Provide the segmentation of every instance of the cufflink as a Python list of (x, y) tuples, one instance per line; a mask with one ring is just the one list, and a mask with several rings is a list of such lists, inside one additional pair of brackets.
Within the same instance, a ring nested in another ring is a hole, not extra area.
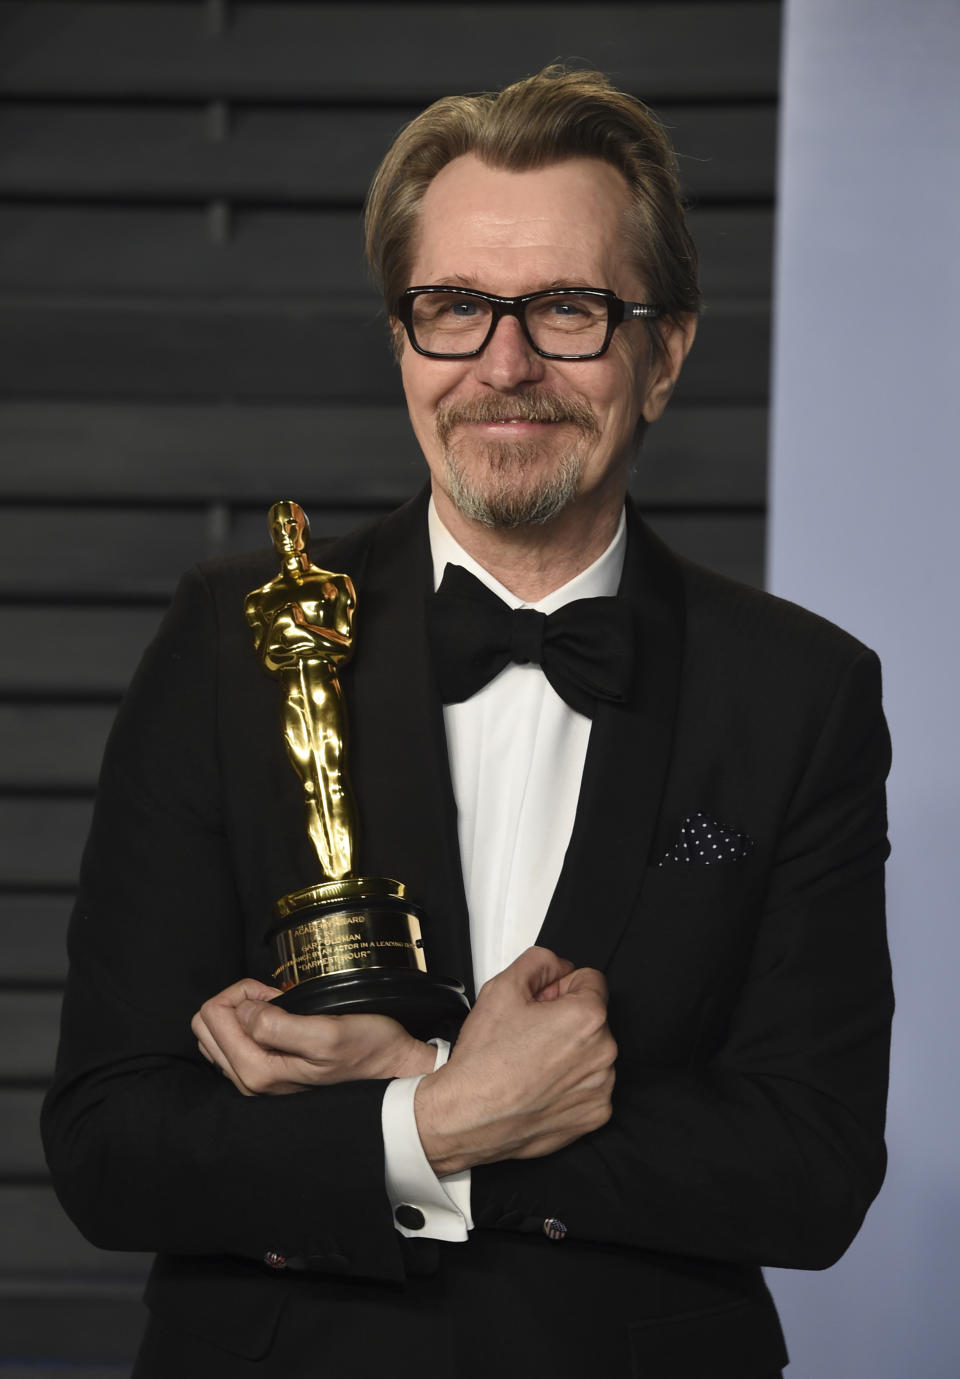
[(556, 1218), (547, 1218), (543, 1223), (543, 1232), (550, 1240), (561, 1240), (567, 1235), (567, 1227), (562, 1221)]
[(407, 1229), (414, 1230), (421, 1230), (425, 1224), (426, 1219), (424, 1214), (421, 1210), (410, 1204), (402, 1204), (396, 1207), (394, 1214), (396, 1223)]
[(281, 1270), (286, 1268), (287, 1261), (285, 1256), (280, 1252), (272, 1250), (265, 1251), (263, 1259), (266, 1265), (273, 1269)]

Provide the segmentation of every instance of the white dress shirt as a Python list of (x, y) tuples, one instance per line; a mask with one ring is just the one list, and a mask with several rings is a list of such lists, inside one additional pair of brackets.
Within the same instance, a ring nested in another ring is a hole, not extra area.
[[(458, 813), (458, 836), (469, 919), (476, 990), (536, 941), (559, 876), (573, 826), (592, 721), (569, 707), (553, 690), (539, 666), (511, 664), (467, 701), (443, 708), (451, 777)], [(382, 1113), (387, 1189), (393, 1208), (405, 1203), (418, 1207), (426, 1222), (419, 1230), (396, 1225), (401, 1234), (462, 1242), (471, 1228), (469, 1171), (437, 1179), (418, 1140), (413, 1104), (418, 1077), (393, 1080), (385, 1091)], [(625, 515), (605, 552), (574, 579), (536, 603), (525, 603), (500, 584), (461, 547), (442, 524), (431, 499), (428, 521), (436, 589), (448, 563), (463, 566), (512, 608), (530, 608), (549, 614), (575, 599), (615, 595), (620, 582), (626, 546)], [(445, 1061), (450, 1048), (443, 1040), (438, 1043), (437, 1067)]]

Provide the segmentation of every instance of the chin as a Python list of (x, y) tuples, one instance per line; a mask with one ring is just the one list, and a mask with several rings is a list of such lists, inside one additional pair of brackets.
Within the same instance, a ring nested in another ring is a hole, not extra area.
[(458, 447), (448, 448), (444, 459), (445, 489), (452, 503), (462, 515), (487, 527), (505, 530), (545, 525), (571, 504), (578, 495), (583, 460), (577, 450), (567, 451), (557, 458), (547, 456), (539, 443), (506, 442), (486, 446), (469, 463)]

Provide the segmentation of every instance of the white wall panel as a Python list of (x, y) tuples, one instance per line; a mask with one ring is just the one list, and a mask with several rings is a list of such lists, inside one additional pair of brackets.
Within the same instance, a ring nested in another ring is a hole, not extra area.
[(960, 1103), (957, 1072), (960, 947), (956, 875), (960, 848), (960, 650), (957, 557), (960, 512), (960, 2), (952, 0), (788, 0), (782, 114), (769, 571), (771, 589), (832, 617), (877, 649), (884, 663), (887, 709), (895, 742), (890, 807), (893, 854), (889, 873), (890, 925), (898, 998), (888, 1136), (891, 1160), (887, 1184), (849, 1255), (825, 1276), (769, 1272), (792, 1354), (791, 1379), (954, 1379), (960, 1370), (957, 1293), (960, 1278)]

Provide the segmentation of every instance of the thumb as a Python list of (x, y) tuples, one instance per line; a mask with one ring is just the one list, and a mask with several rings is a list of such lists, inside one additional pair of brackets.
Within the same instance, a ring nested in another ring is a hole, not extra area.
[(582, 995), (587, 994), (597, 996), (606, 1006), (609, 998), (608, 987), (605, 977), (599, 970), (591, 968), (580, 968), (571, 971), (558, 982), (558, 995)]
[(549, 988), (574, 971), (574, 964), (567, 959), (559, 957), (550, 950), (539, 946), (533, 946), (524, 951), (499, 975), (502, 980), (518, 988), (527, 999), (538, 999)]

